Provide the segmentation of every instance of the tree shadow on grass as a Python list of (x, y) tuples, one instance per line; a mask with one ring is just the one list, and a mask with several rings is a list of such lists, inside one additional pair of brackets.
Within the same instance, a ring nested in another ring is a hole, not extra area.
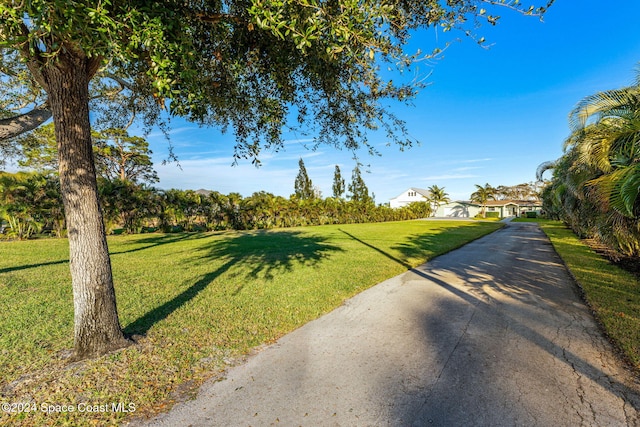
[(142, 244), (144, 246), (118, 251), (110, 251), (110, 255), (116, 255), (125, 254), (142, 251), (148, 249), (187, 240), (194, 240), (203, 239), (209, 237), (210, 235), (203, 233), (189, 233), (183, 232), (183, 233), (152, 235), (148, 237), (142, 238), (129, 242), (122, 243), (122, 245), (129, 245), (129, 246)]
[[(126, 245), (137, 245), (142, 244), (145, 246), (119, 251), (110, 251), (110, 256), (116, 255), (127, 254), (141, 251), (163, 245), (174, 243), (185, 240), (189, 240), (200, 239), (208, 237), (205, 233), (177, 233), (173, 234), (153, 235), (146, 238), (138, 239), (134, 241), (123, 243)], [(46, 262), (13, 266), (0, 269), (0, 273), (5, 273), (36, 268), (69, 263), (69, 259), (65, 258), (57, 261)]]
[(230, 296), (234, 296), (241, 292), (248, 282), (260, 278), (271, 280), (277, 275), (297, 268), (314, 266), (334, 252), (343, 250), (327, 242), (327, 238), (298, 231), (258, 231), (234, 234), (222, 239), (216, 239), (200, 248), (195, 262), (201, 263), (216, 260), (216, 266), (222, 260), (222, 265), (204, 275), (181, 293), (145, 314), (125, 327), (125, 333), (129, 335), (137, 334), (144, 335), (153, 326), (193, 299), (219, 277), (237, 264), (242, 263), (246, 276), (242, 284)]
[[(340, 228), (339, 231), (356, 241), (372, 249), (407, 269), (414, 268), (407, 260), (414, 259), (423, 259), (424, 263), (430, 258), (457, 248), (469, 242), (470, 238), (464, 236), (469, 235), (465, 230), (460, 232), (463, 237), (456, 237), (457, 229), (445, 229), (435, 233), (418, 234), (410, 236), (391, 248), (402, 253), (402, 259)], [(467, 227), (480, 226), (473, 223), (466, 226)]]
[(470, 228), (475, 228), (482, 227), (482, 223), (478, 222), (474, 223), (467, 223), (462, 227), (446, 228), (433, 232), (408, 236), (409, 237), (391, 248), (398, 251), (407, 259), (423, 259), (425, 262), (438, 256), (459, 248), (473, 241), (499, 230), (487, 230), (486, 233), (478, 233), (476, 236), (469, 232)]
[(33, 264), (29, 264), (17, 266), (8, 267), (0, 269), (0, 274), (5, 273), (36, 268), (50, 266), (55, 265), (66, 264), (70, 263), (68, 259), (61, 260), (48, 262), (46, 262)]
[(406, 268), (411, 270), (412, 266), (405, 261), (400, 259), (385, 251), (361, 239), (346, 231), (339, 229), (339, 231), (350, 237), (352, 239), (372, 249), (393, 261)]

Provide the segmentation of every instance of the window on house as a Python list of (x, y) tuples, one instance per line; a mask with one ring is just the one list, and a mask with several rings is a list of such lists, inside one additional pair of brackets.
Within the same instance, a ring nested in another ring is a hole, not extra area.
[(414, 197), (416, 196), (416, 192), (412, 191), (409, 191), (408, 194), (409, 197)]
[(497, 209), (494, 207), (489, 207), (488, 210), (493, 212), (494, 211)]

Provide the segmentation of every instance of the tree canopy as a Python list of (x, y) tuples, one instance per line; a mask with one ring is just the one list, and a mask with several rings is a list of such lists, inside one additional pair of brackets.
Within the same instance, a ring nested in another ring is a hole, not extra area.
[[(71, 8), (65, 0), (27, 2), (7, 1), (0, 6), (2, 20), (0, 44), (4, 49), (1, 70), (10, 83), (6, 88), (14, 102), (5, 102), (4, 110), (14, 109), (29, 100), (32, 105), (47, 105), (47, 80), (41, 71), (41, 66), (69, 54), (85, 56), (90, 77), (103, 77), (92, 82), (94, 89), (103, 93), (115, 92), (118, 87), (128, 89), (127, 108), (137, 112), (155, 110), (148, 119), (157, 118), (156, 105), (200, 123), (234, 129), (237, 139), (236, 156), (256, 159), (262, 147), (281, 148), (280, 134), (284, 124), (317, 136), (317, 142), (351, 148), (368, 146), (366, 129), (386, 128), (389, 138), (404, 146), (413, 142), (404, 132), (404, 124), (385, 112), (379, 101), (385, 98), (406, 100), (416, 93), (415, 83), (403, 84), (385, 77), (378, 71), (381, 64), (401, 70), (409, 66), (413, 60), (432, 55), (438, 51), (409, 55), (403, 50), (413, 30), (439, 25), (443, 30), (459, 29), (473, 37), (480, 21), (495, 24), (498, 20), (496, 5), (519, 10), (527, 14), (542, 14), (553, 1), (537, 8), (521, 6), (518, 0), (394, 1), (339, 2), (310, 0), (285, 1), (166, 1), (160, 2), (107, 0), (99, 2), (75, 2)], [(295, 123), (286, 123), (289, 116), (296, 116)]]
[(492, 187), (488, 182), (483, 186), (475, 184), (476, 190), (471, 195), (471, 201), (481, 204), (482, 209), (481, 211), (484, 218), (486, 214), (485, 210), (487, 201), (491, 200), (495, 200), (496, 189)]
[(155, 183), (159, 181), (157, 174), (153, 168), (148, 143), (145, 139), (140, 137), (130, 136), (126, 130), (120, 129), (108, 129), (101, 132), (94, 132), (94, 153), (96, 160), (97, 173), (107, 179), (112, 180), (118, 179), (122, 181)]
[(448, 193), (446, 193), (444, 187), (440, 187), (436, 185), (433, 185), (428, 188), (430, 196), (429, 201), (432, 206), (433, 214), (435, 215), (440, 205), (444, 203), (449, 203), (450, 201)]

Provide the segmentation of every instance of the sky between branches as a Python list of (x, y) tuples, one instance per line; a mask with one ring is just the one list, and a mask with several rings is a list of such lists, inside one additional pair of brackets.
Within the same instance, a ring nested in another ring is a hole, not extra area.
[[(415, 78), (426, 78), (430, 85), (419, 94), (413, 106), (393, 105), (392, 110), (407, 122), (409, 131), (421, 144), (403, 152), (394, 146), (386, 147), (384, 134), (372, 136), (382, 156), (373, 158), (365, 152), (358, 153), (361, 162), (367, 166), (364, 178), (377, 203), (383, 203), (410, 187), (426, 188), (432, 185), (444, 187), (452, 199), (468, 199), (476, 184), (511, 185), (535, 180), (535, 170), (540, 163), (558, 158), (562, 153), (562, 143), (568, 135), (567, 115), (580, 99), (595, 92), (625, 86), (633, 83), (640, 57), (640, 38), (637, 34), (637, 20), (640, 15), (640, 2), (619, 0), (609, 1), (587, 0), (583, 1), (557, 0), (545, 16), (544, 22), (504, 11), (497, 27), (483, 27), (478, 31), (492, 46), (487, 50), (461, 35), (432, 30), (420, 33), (412, 42), (409, 50), (431, 51), (435, 47), (453, 41), (440, 60), (420, 63)], [(161, 133), (152, 133), (149, 138), (160, 180), (158, 188), (209, 189), (225, 193), (238, 192), (245, 196), (261, 190), (287, 197), (293, 193), (299, 158), (303, 158), (310, 178), (325, 196), (330, 196), (334, 167), (338, 163), (347, 181), (355, 164), (352, 153), (324, 146), (313, 152), (304, 147), (311, 142), (294, 134), (285, 134), (287, 150), (277, 153), (264, 152), (261, 158), (262, 166), (257, 169), (247, 160), (232, 168), (234, 139), (231, 133), (223, 135), (216, 129), (199, 127), (180, 120), (171, 120), (171, 138), (182, 169), (173, 164), (160, 165), (167, 156), (167, 144)]]

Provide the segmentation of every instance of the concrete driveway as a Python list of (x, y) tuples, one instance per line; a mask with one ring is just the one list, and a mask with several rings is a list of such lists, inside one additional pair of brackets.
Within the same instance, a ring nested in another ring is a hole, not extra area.
[(619, 361), (578, 295), (578, 290), (548, 240), (535, 223), (509, 223), (505, 228), (361, 293), (337, 309), (286, 336), (249, 359), (245, 364), (229, 369), (224, 380), (204, 384), (196, 399), (182, 404), (146, 424), (150, 426), (417, 426), (610, 426), (640, 425), (638, 385)]

